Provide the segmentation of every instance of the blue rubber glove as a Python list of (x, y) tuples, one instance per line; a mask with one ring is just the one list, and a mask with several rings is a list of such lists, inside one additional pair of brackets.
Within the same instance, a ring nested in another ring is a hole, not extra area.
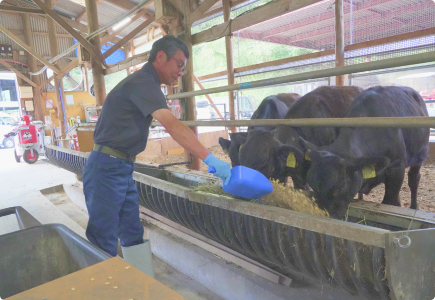
[(204, 163), (208, 165), (210, 169), (214, 169), (214, 173), (209, 171), (211, 173), (215, 176), (220, 178), (224, 183), (224, 184), (228, 184), (230, 180), (231, 176), (231, 168), (230, 164), (227, 163), (214, 157), (212, 153), (211, 153), (204, 159)]

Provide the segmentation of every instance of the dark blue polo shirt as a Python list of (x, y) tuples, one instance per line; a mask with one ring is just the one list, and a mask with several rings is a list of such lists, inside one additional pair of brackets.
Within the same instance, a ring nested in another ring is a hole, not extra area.
[(107, 96), (97, 123), (94, 134), (94, 143), (112, 148), (131, 155), (136, 155), (145, 150), (150, 124), (152, 120), (151, 113), (159, 109), (168, 108), (165, 97), (161, 90), (157, 73), (152, 63), (146, 63), (141, 69), (128, 76), (117, 85)]

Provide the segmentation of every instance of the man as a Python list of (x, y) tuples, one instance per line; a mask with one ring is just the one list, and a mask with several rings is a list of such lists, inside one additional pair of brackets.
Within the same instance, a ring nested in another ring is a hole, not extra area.
[(168, 108), (165, 97), (160, 88), (161, 84), (172, 85), (183, 75), (186, 61), (189, 57), (189, 50), (182, 40), (171, 36), (165, 36), (153, 44), (148, 62), (138, 71), (132, 74), (119, 83), (107, 96), (97, 123), (94, 134), (94, 147), (86, 163), (83, 174), (84, 192), (89, 215), (89, 221), (86, 231), (87, 239), (113, 256), (117, 255), (118, 238), (120, 238), (124, 259), (129, 263), (153, 277), (149, 242), (143, 240), (143, 227), (139, 219), (138, 195), (132, 176), (134, 166), (135, 156), (145, 149), (150, 125), (153, 118), (160, 122), (174, 139), (191, 153), (201, 159), (208, 165), (216, 169), (215, 175), (227, 183), (231, 177), (230, 165), (214, 157), (199, 141), (195, 134), (175, 117)]

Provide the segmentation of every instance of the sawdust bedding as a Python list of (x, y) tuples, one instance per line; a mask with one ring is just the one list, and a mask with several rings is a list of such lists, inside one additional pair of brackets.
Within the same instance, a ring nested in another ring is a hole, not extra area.
[[(435, 213), (435, 203), (434, 199), (435, 191), (435, 161), (427, 161), (425, 165), (421, 169), (421, 178), (418, 193), (418, 201), (419, 209), (425, 211)], [(405, 179), (400, 192), (400, 196), (402, 207), (410, 207), (410, 191), (408, 184), (407, 171), (405, 174)], [(369, 195), (364, 195), (364, 200), (379, 203), (381, 203), (384, 195), (384, 185), (380, 185), (374, 189), (373, 189)], [(165, 158), (165, 157), (150, 158), (149, 161), (158, 164), (162, 164), (185, 161), (184, 154), (179, 155), (171, 155)], [(229, 156), (225, 153), (219, 145), (210, 148), (209, 150), (218, 158), (229, 163), (231, 163)], [(282, 207), (289, 204), (276, 203), (279, 200), (273, 200), (269, 199), (268, 201), (273, 202), (275, 206)], [(205, 164), (201, 164), (201, 172), (207, 172), (207, 167)], [(173, 167), (182, 170), (187, 170), (186, 166), (182, 165), (181, 166)], [(291, 189), (286, 193), (296, 193), (296, 190)], [(290, 182), (286, 183), (286, 186), (292, 187), (291, 179)], [(293, 194), (298, 198), (302, 196), (295, 194)], [(280, 186), (279, 188), (280, 192), (283, 192)], [(275, 182), (273, 187), (276, 189)], [(285, 207), (291, 209), (291, 207)]]

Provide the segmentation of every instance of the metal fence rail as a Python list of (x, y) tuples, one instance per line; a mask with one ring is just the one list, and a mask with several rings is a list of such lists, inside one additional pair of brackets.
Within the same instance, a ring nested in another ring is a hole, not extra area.
[(212, 94), (222, 92), (238, 90), (249, 88), (269, 86), (286, 83), (296, 82), (310, 79), (314, 79), (363, 72), (397, 67), (431, 62), (435, 61), (435, 51), (431, 51), (425, 53), (417, 54), (382, 60), (339, 67), (320, 70), (285, 76), (255, 81), (212, 88), (202, 90), (179, 93), (165, 96), (168, 100), (173, 99), (177, 99), (208, 94)]

